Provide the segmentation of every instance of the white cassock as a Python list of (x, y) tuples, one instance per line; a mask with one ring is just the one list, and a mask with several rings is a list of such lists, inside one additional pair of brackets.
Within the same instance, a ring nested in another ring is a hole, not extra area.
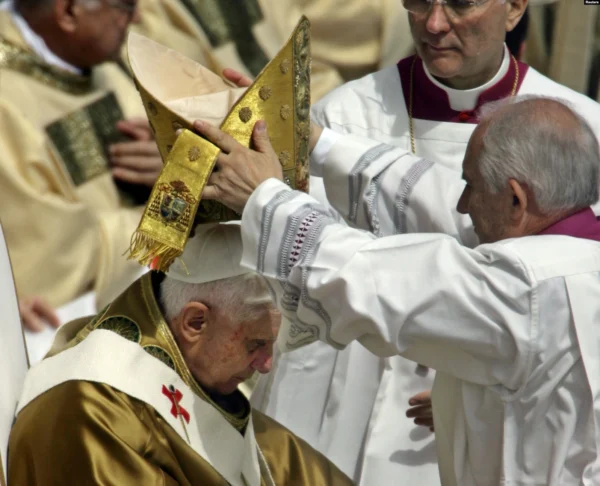
[[(329, 200), (343, 216), (355, 210), (355, 225), (363, 230), (352, 229), (332, 219), (327, 208), (308, 195), (292, 191), (277, 180), (266, 181), (253, 193), (243, 214), (244, 265), (266, 276), (272, 287), (279, 307), (291, 323), (279, 332), (288, 350), (319, 339), (340, 350), (355, 340), (379, 356), (399, 355), (437, 370), (434, 391), (434, 414), (441, 481), (444, 486), (588, 486), (600, 484), (600, 363), (598, 348), (600, 341), (600, 226), (591, 210), (577, 215), (579, 230), (586, 232), (595, 224), (596, 241), (563, 235), (579, 236), (573, 231), (513, 239), (469, 249), (450, 236), (437, 234), (409, 234), (378, 238), (363, 229), (377, 228), (386, 235), (393, 232), (398, 216), (407, 220), (407, 231), (419, 231), (417, 214), (427, 212), (442, 225), (453, 218), (446, 188), (463, 189), (459, 174), (439, 164), (429, 164), (408, 196), (398, 190), (398, 182), (424, 161), (396, 147), (374, 156), (355, 178), (347, 175), (378, 143), (351, 135), (339, 138), (328, 151), (322, 170)], [(430, 484), (426, 481), (409, 482), (402, 476), (389, 476), (371, 485)], [(307, 392), (306, 401), (312, 400), (311, 390), (301, 388), (296, 396)], [(395, 426), (391, 416), (387, 428)], [(354, 405), (350, 400), (341, 407)]]
[[(252, 399), (253, 405), (289, 428), (322, 452), (362, 486), (380, 485), (397, 477), (404, 477), (409, 484), (439, 485), (433, 436), (427, 429), (416, 426), (404, 416), (410, 396), (432, 387), (434, 373), (400, 357), (378, 358), (355, 342), (340, 352), (317, 341), (310, 346), (277, 357), (273, 371), (260, 379)], [(449, 167), (459, 174), (467, 144), (477, 122), (476, 108), (487, 102), (509, 97), (516, 85), (516, 93), (566, 98), (600, 135), (600, 105), (587, 97), (556, 83), (524, 64), (515, 62), (506, 49), (504, 61), (496, 76), (480, 88), (464, 91), (450, 89), (434, 79), (419, 59), (410, 57), (393, 66), (344, 85), (331, 93), (313, 107), (312, 116), (316, 123), (342, 133), (351, 133), (410, 150), (411, 140), (407, 107), (410, 99), (410, 76), (413, 69), (413, 107), (416, 154)], [(471, 247), (477, 243), (470, 219), (453, 211), (462, 187), (446, 195), (447, 207), (441, 208), (446, 219), (434, 217), (425, 210), (407, 216), (402, 210), (402, 197), (397, 202), (399, 210), (394, 224), (388, 228), (369, 228), (380, 236), (412, 232), (417, 222), (419, 232), (442, 232), (456, 237), (464, 244)], [(398, 194), (408, 197), (430, 162), (424, 160), (396, 182)], [(388, 148), (382, 145), (372, 149), (353, 169), (356, 175), (369, 160)], [(354, 225), (355, 209), (341, 216)], [(311, 186), (320, 189), (322, 184), (319, 178), (311, 178)], [(311, 167), (311, 175), (321, 175), (318, 169)]]
[(0, 330), (0, 365), (2, 385), (2, 391), (0, 395), (0, 485), (4, 486), (6, 482), (7, 460), (7, 449), (10, 430), (13, 424), (18, 401), (28, 368), (28, 362), (12, 270), (11, 264), (2, 229), (0, 225), (0, 307), (1, 311)]

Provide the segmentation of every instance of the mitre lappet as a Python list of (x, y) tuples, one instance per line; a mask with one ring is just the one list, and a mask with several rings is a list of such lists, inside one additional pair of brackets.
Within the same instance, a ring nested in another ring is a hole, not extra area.
[(162, 171), (152, 191), (139, 226), (132, 239), (128, 257), (165, 272), (176, 258), (182, 254), (191, 231), (196, 224), (222, 222), (239, 219), (239, 215), (219, 203), (201, 200), (201, 194), (213, 169), (220, 149), (192, 131), (193, 120), (202, 120), (218, 126), (244, 146), (250, 146), (255, 121), (266, 120), (272, 145), (282, 165), (285, 182), (293, 188), (308, 191), (308, 142), (310, 130), (310, 25), (308, 19), (302, 17), (286, 44), (247, 89), (235, 88), (205, 67), (180, 54), (138, 34), (130, 33), (128, 40), (129, 62), (164, 164)]

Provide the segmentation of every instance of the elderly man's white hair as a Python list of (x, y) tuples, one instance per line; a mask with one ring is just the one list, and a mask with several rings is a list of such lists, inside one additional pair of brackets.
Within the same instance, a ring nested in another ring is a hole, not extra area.
[(494, 192), (502, 191), (511, 178), (528, 185), (532, 190), (539, 208), (548, 214), (573, 209), (582, 209), (597, 203), (599, 195), (600, 151), (597, 138), (590, 126), (564, 99), (526, 95), (513, 97), (485, 105), (480, 112), (481, 124), (487, 124), (483, 139), (483, 148), (479, 162), (479, 169), (489, 189)]
[(257, 274), (249, 273), (242, 275), (199, 284), (184, 282), (166, 277), (161, 284), (161, 302), (166, 317), (169, 322), (178, 315), (186, 304), (193, 302), (202, 302), (210, 308), (226, 316), (235, 324), (257, 320), (272, 308), (272, 300), (263, 278)]

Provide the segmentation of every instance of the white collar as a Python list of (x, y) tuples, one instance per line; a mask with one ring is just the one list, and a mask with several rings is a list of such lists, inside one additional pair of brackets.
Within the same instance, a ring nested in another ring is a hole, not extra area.
[(474, 110), (481, 94), (482, 93), (496, 84), (505, 76), (509, 69), (511, 56), (505, 44), (503, 60), (499, 70), (493, 78), (482, 86), (466, 90), (457, 90), (444, 85), (432, 76), (423, 62), (423, 68), (429, 80), (435, 85), (446, 92), (448, 96), (450, 107), (456, 111), (467, 111)]
[(78, 75), (82, 75), (82, 70), (68, 63), (57, 56), (50, 50), (43, 39), (36, 33), (32, 29), (25, 20), (16, 10), (14, 6), (13, 0), (7, 0), (4, 5), (0, 6), (0, 9), (7, 10), (11, 15), (14, 22), (27, 45), (40, 57), (47, 63), (51, 65)]

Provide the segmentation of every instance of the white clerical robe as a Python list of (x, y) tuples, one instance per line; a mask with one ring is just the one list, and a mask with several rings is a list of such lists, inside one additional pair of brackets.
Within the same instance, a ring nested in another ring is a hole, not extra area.
[(2, 372), (2, 384), (3, 390), (0, 396), (0, 485), (6, 486), (7, 449), (10, 430), (14, 421), (14, 414), (28, 367), (28, 362), (15, 287), (8, 250), (5, 241), (2, 227), (0, 225), (0, 290), (0, 305), (3, 317), (0, 323), (0, 332), (2, 336), (0, 343), (0, 364)]
[[(253, 405), (285, 425), (333, 460), (338, 466), (363, 486), (381, 484), (401, 475), (416, 484), (435, 485), (438, 481), (433, 435), (423, 428), (415, 426), (404, 415), (410, 396), (432, 387), (434, 372), (399, 357), (377, 358), (357, 342), (340, 351), (317, 342), (306, 347), (277, 357), (273, 371), (260, 379), (252, 399)], [(509, 96), (516, 85), (518, 94), (533, 94), (558, 97), (568, 101), (600, 135), (600, 105), (587, 97), (556, 83), (524, 64), (516, 64), (505, 49), (504, 61), (496, 76), (482, 87), (466, 91), (454, 90), (442, 85), (417, 61), (414, 67), (414, 134), (417, 155), (442, 164), (460, 173), (467, 143), (476, 125), (477, 118), (474, 111), (481, 103)], [(317, 123), (343, 133), (352, 133), (411, 150), (408, 107), (412, 57), (398, 64), (344, 85), (331, 93), (313, 107), (312, 116)], [(456, 187), (449, 191), (441, 184), (437, 189), (445, 195), (445, 207), (430, 206), (427, 211), (403, 212), (403, 197), (398, 199), (395, 223), (387, 228), (369, 228), (380, 236), (416, 231), (445, 233), (456, 237), (469, 247), (477, 243), (470, 219), (453, 211), (463, 187)], [(399, 196), (408, 197), (430, 162), (424, 160), (396, 182)], [(382, 146), (365, 155), (364, 162), (387, 147)], [(351, 224), (355, 223), (352, 210), (342, 215)], [(320, 178), (311, 178), (311, 188), (321, 186)], [(310, 174), (321, 176), (320, 170), (313, 165)], [(435, 218), (439, 209), (447, 218)]]
[[(441, 481), (444, 486), (568, 486), (597, 484), (600, 479), (600, 403), (598, 345), (600, 341), (597, 304), (600, 294), (600, 243), (591, 240), (560, 235), (538, 235), (467, 248), (450, 236), (437, 234), (411, 234), (379, 238), (363, 230), (375, 227), (388, 234), (393, 232), (397, 215), (412, 221), (409, 231), (419, 231), (415, 213), (428, 212), (443, 225), (453, 218), (444, 187), (463, 188), (458, 173), (440, 164), (430, 163), (407, 195), (397, 185), (424, 161), (397, 147), (382, 151), (380, 143), (346, 135), (333, 144), (322, 167), (328, 199), (343, 216), (354, 211), (357, 231), (330, 218), (327, 208), (310, 196), (288, 190), (280, 181), (268, 180), (255, 191), (244, 211), (242, 225), (244, 248), (243, 264), (268, 278), (280, 309), (291, 323), (279, 332), (286, 348), (292, 349), (317, 338), (340, 350), (355, 340), (379, 356), (399, 355), (438, 370), (433, 401)], [(432, 484), (425, 480), (409, 481), (397, 474), (370, 484)], [(313, 395), (296, 384), (310, 401)], [(368, 164), (360, 164), (371, 153)], [(386, 451), (391, 460), (395, 451)], [(388, 428), (395, 426), (390, 416)]]

